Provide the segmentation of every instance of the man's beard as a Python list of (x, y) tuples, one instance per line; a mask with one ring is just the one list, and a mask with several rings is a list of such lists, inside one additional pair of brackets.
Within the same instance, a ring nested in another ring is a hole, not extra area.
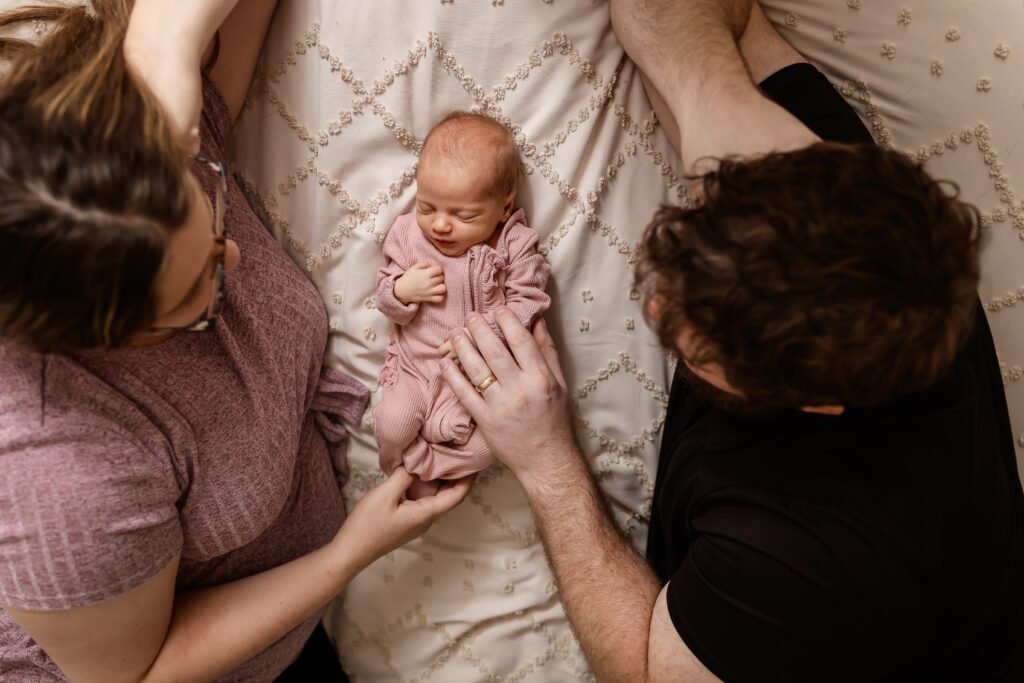
[(717, 410), (740, 417), (758, 417), (782, 412), (784, 409), (761, 402), (753, 401), (744, 397), (718, 388), (698, 376), (680, 358), (677, 363), (676, 374), (697, 396), (711, 404)]

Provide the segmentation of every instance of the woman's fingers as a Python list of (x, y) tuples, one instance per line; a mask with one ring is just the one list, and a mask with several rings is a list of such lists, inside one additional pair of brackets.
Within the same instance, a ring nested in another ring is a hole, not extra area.
[(426, 507), (429, 515), (434, 518), (450, 510), (460, 503), (467, 495), (475, 478), (475, 473), (456, 480), (444, 482), (434, 495), (419, 499), (416, 502)]
[(400, 466), (391, 473), (388, 478), (381, 486), (382, 491), (386, 491), (390, 499), (398, 500), (402, 498), (407, 490), (414, 480), (414, 477), (402, 466)]

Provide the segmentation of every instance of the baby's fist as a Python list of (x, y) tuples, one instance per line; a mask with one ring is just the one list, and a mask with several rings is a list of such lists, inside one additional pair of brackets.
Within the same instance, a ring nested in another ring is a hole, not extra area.
[(394, 289), (395, 297), (404, 304), (415, 303), (439, 303), (443, 302), (446, 290), (444, 284), (444, 277), (442, 268), (424, 261), (412, 266), (401, 276), (395, 280)]

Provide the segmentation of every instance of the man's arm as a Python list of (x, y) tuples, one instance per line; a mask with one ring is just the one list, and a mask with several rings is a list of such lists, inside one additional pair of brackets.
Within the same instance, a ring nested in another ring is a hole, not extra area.
[[(759, 74), (767, 56), (766, 47), (780, 47), (774, 39), (769, 41), (764, 29), (772, 30), (757, 7), (748, 0), (611, 0), (611, 17), (618, 39), (641, 70), (653, 104), (670, 138), (683, 160), (686, 173), (693, 174), (709, 171), (712, 166), (698, 160), (733, 155), (755, 155), (770, 151), (800, 148), (817, 141), (817, 137), (794, 117), (759, 93), (746, 65), (756, 58)], [(776, 62), (781, 55), (770, 55)]]
[[(453, 332), (453, 343), (469, 380), (450, 362), (442, 360), (443, 372), (454, 392), (473, 417), (493, 452), (513, 471), (523, 485), (560, 588), (561, 596), (571, 623), (598, 679), (612, 681), (660, 681), (665, 680), (712, 681), (717, 680), (694, 656), (673, 628), (656, 578), (643, 559), (617, 531), (608, 516), (581, 452), (576, 445), (564, 382), (553, 343), (542, 320), (535, 325), (533, 336), (506, 307), (499, 307), (495, 317), (510, 347), (505, 346), (482, 317), (472, 313), (467, 322), (480, 352), (460, 329)], [(483, 394), (473, 387), (493, 372), (497, 379)]]

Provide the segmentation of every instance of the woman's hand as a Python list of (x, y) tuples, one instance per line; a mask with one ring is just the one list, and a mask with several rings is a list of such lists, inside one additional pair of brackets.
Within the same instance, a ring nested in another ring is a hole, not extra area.
[(357, 559), (361, 569), (383, 555), (423, 534), (439, 516), (453, 508), (466, 497), (475, 475), (443, 483), (436, 494), (415, 500), (404, 499), (404, 494), (415, 478), (402, 467), (398, 467), (386, 481), (369, 491), (351, 511), (335, 538), (341, 553)]
[[(506, 307), (499, 307), (494, 317), (508, 343), (508, 349), (479, 314), (472, 314), (466, 319), (476, 345), (459, 329), (452, 331), (452, 342), (466, 376), (450, 361), (442, 360), (442, 373), (456, 395), (471, 415), (496, 457), (509, 467), (525, 486), (547, 479), (552, 470), (560, 469), (579, 455), (575, 440), (565, 381), (558, 361), (556, 349), (543, 321), (538, 319), (532, 335)], [(496, 379), (480, 393), (476, 388), (493, 374)]]

